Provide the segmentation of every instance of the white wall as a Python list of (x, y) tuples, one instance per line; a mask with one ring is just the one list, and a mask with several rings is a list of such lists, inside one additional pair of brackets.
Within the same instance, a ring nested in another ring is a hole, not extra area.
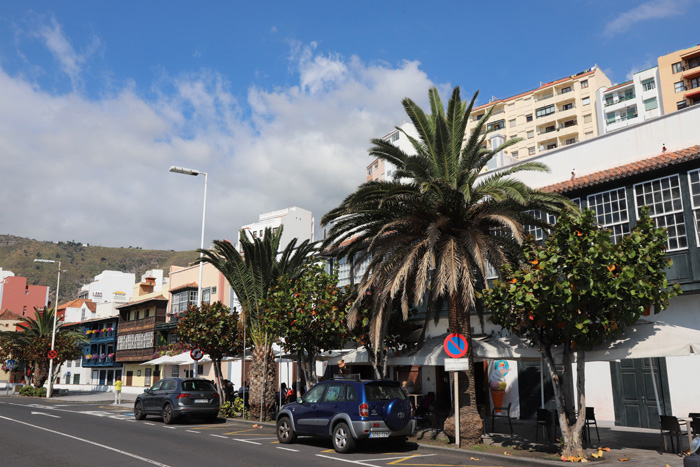
[(82, 287), (81, 292), (88, 292), (87, 298), (97, 303), (117, 300), (121, 302), (127, 303), (132, 296), (133, 286), (135, 282), (135, 274), (131, 273), (125, 273), (117, 271), (106, 270), (94, 277), (94, 281)]
[[(314, 219), (310, 211), (297, 207), (288, 208), (259, 215), (259, 221), (241, 227), (241, 230), (247, 231), (250, 239), (254, 237), (253, 231), (258, 238), (262, 238), (262, 232), (268, 227), (272, 229), (277, 228), (283, 224), (284, 228), (280, 244), (280, 249), (284, 249), (292, 239), (297, 238), (299, 243), (305, 240), (314, 240)], [(239, 231), (238, 243), (238, 247), (240, 251), (240, 233)]]

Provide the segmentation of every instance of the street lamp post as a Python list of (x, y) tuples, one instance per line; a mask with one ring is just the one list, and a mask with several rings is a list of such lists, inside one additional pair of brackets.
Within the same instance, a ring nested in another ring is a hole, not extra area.
[[(51, 351), (53, 351), (55, 346), (55, 338), (56, 332), (57, 320), (59, 297), (59, 293), (61, 270), (61, 263), (62, 262), (58, 261), (58, 272), (56, 293), (55, 302), (53, 322), (52, 338), (51, 343)], [(53, 377), (52, 373), (53, 369), (53, 363), (54, 359), (50, 357), (49, 366), (49, 381), (48, 388), (46, 396), (47, 399), (51, 397), (53, 386)], [(57, 263), (53, 260), (39, 259), (34, 259), (34, 262), (47, 263)]]
[[(204, 194), (203, 209), (201, 233), (200, 250), (204, 248), (205, 219), (206, 213), (207, 183), (208, 185), (208, 174), (197, 170), (175, 166), (171, 166), (169, 170), (170, 172), (193, 176), (204, 175)], [(203, 264), (201, 261), (203, 253), (200, 251), (198, 290), (197, 301), (198, 299), (198, 306), (200, 306), (202, 302), (202, 288), (203, 268)], [(198, 363), (195, 359), (193, 366), (193, 377), (198, 377)]]

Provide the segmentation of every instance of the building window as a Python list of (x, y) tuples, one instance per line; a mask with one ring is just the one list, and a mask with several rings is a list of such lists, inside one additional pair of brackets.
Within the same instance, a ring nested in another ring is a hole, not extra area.
[(85, 321), (86, 319), (86, 311), (84, 308), (81, 312), (81, 321)]
[(518, 156), (518, 151), (513, 151), (511, 155), (513, 156), (511, 157), (517, 158)]
[(584, 80), (580, 82), (581, 88), (581, 89), (588, 88), (588, 80)]
[(503, 129), (505, 126), (505, 121), (503, 120), (498, 120), (498, 121), (487, 124), (487, 131)]
[(679, 110), (687, 107), (687, 102), (684, 100), (677, 102), (677, 110)]
[(674, 89), (676, 93), (681, 92), (683, 92), (685, 89), (683, 80), (678, 82), (674, 83)]
[(647, 91), (655, 89), (655, 82), (653, 78), (651, 79), (649, 79), (642, 81), (642, 86), (644, 91)]
[(554, 113), (555, 112), (555, 108), (554, 104), (550, 104), (550, 105), (542, 107), (536, 110), (536, 118), (540, 118)]
[(585, 123), (591, 123), (592, 121), (592, 114), (587, 114), (586, 116), (585, 114), (583, 118), (584, 122)]
[(570, 86), (568, 86), (566, 87), (561, 90), (561, 94), (563, 94), (571, 92), (571, 90), (572, 90)]
[(80, 384), (80, 374), (74, 374), (73, 377), (73, 384)]
[(650, 99), (644, 100), (644, 103), (645, 111), (653, 110), (657, 108), (658, 108), (657, 98), (655, 97)]
[(618, 189), (612, 190), (588, 196), (587, 200), (588, 208), (592, 210), (596, 217), (596, 221), (602, 226), (611, 231), (611, 240), (616, 244), (626, 235), (630, 233), (628, 210), (626, 194), (624, 187)]
[(677, 62), (672, 64), (672, 71), (674, 74), (683, 71), (681, 62)]
[(696, 235), (696, 244), (700, 246), (700, 169), (696, 169), (688, 173), (690, 191), (691, 195), (691, 204), (693, 211), (694, 220)]
[(531, 131), (527, 131), (527, 138), (529, 139), (534, 137), (534, 130), (529, 130)]
[(586, 97), (582, 98), (582, 105), (585, 106), (590, 104), (590, 97)]
[(399, 140), (400, 135), (401, 134), (397, 131), (390, 135), (390, 142), (392, 142), (392, 143)]
[(517, 119), (511, 119), (509, 122), (509, 126), (512, 127), (516, 126), (517, 125), (516, 120)]
[(546, 148), (548, 150), (556, 149), (557, 148), (557, 144), (555, 143), (551, 143), (547, 145)]
[(638, 217), (642, 206), (648, 206), (650, 215), (655, 221), (656, 226), (666, 228), (668, 233), (667, 250), (672, 251), (687, 248), (687, 241), (680, 186), (680, 179), (678, 175), (674, 175), (634, 185)]
[(529, 155), (534, 155), (535, 153), (535, 147), (533, 146), (534, 147), (529, 147), (528, 150)]
[[(540, 211), (528, 210), (524, 214), (534, 217), (534, 218), (552, 225), (556, 224), (556, 217), (552, 215)], [(528, 234), (533, 236), (536, 241), (541, 241), (544, 237), (544, 232), (542, 228), (534, 225), (523, 225), (524, 230), (526, 235)]]
[(179, 313), (183, 312), (187, 310), (190, 304), (196, 306), (197, 302), (197, 290), (187, 290), (172, 294), (171, 309), (171, 313)]
[(588, 132), (586, 132), (585, 135), (584, 134), (586, 140), (591, 139), (594, 137), (592, 131)]
[(564, 111), (568, 110), (573, 109), (573, 103), (568, 103), (563, 105), (561, 110)]
[(72, 360), (67, 360), (66, 365), (68, 368), (72, 367)]
[(576, 138), (570, 138), (572, 139), (567, 139), (565, 142), (566, 145), (570, 145), (576, 143)]
[(611, 112), (606, 114), (606, 122), (608, 125), (614, 123), (616, 120), (616, 116), (615, 112)]
[(533, 116), (532, 114), (528, 114), (527, 116), (526, 114), (526, 122), (532, 122), (533, 120)]
[(202, 290), (202, 301), (205, 303), (209, 304), (211, 301), (211, 288), (206, 288)]

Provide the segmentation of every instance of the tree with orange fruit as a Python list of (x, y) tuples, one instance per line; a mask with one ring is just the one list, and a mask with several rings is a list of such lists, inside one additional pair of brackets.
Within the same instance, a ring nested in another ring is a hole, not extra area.
[[(484, 302), (490, 311), (492, 321), (518, 336), (526, 339), (541, 351), (552, 378), (563, 441), (563, 457), (583, 457), (582, 432), (585, 421), (585, 411), (581, 410), (574, 419), (573, 379), (570, 374), (574, 355), (576, 360), (578, 407), (585, 407), (585, 352), (593, 347), (612, 341), (650, 309), (657, 313), (668, 307), (670, 298), (680, 293), (680, 286), (669, 287), (664, 271), (672, 262), (665, 255), (667, 236), (665, 229), (655, 227), (645, 210), (633, 230), (616, 244), (612, 241), (610, 232), (601, 228), (595, 223), (592, 212), (586, 210), (581, 217), (562, 215), (550, 236), (539, 246), (531, 237), (524, 242), (524, 260), (516, 267), (504, 266), (501, 270), (503, 280), (494, 283), (491, 289), (483, 291)], [(554, 348), (562, 349), (563, 375), (559, 375), (555, 369)]]

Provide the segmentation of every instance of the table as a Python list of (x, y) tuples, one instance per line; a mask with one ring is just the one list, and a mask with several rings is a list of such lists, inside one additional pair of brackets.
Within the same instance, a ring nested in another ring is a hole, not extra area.
[(684, 425), (686, 426), (687, 434), (689, 442), (689, 449), (691, 449), (692, 442), (693, 440), (691, 422), (692, 424), (692, 418), (688, 417), (676, 417), (679, 423), (679, 425)]

